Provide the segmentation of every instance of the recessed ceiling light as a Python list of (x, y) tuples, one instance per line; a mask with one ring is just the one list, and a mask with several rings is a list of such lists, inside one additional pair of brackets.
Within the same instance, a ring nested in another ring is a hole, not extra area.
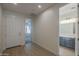
[(38, 8), (42, 8), (42, 6), (40, 5), (38, 5)]

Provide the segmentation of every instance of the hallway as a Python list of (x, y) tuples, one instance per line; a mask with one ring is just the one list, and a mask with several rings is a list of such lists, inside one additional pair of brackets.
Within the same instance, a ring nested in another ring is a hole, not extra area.
[(25, 48), (25, 46), (19, 46), (11, 48), (6, 49), (3, 53), (3, 55), (14, 56), (55, 56), (55, 55), (47, 50), (46, 50), (38, 45), (34, 43), (33, 42), (31, 47), (31, 43), (28, 43)]
[[(58, 56), (77, 55), (78, 55), (78, 51), (76, 51), (77, 45), (79, 45), (75, 43), (78, 43), (77, 38), (78, 29), (76, 28), (79, 28), (75, 25), (78, 25), (79, 27), (77, 20), (78, 17), (77, 12), (78, 12), (77, 9), (77, 4), (69, 4), (67, 5), (66, 3), (62, 4), (50, 3), (28, 3), (30, 4), (24, 3), (19, 3), (15, 4), (11, 3), (3, 3), (2, 5), (1, 3), (0, 10), (0, 19), (1, 17), (0, 22), (1, 22), (0, 25), (0, 49), (1, 55), (3, 52), (3, 55), (14, 56), (56, 56), (54, 55)], [(64, 47), (73, 48), (74, 48), (74, 52), (72, 49), (68, 49), (61, 47), (60, 46), (61, 43)], [(65, 10), (68, 9), (68, 11)], [(72, 6), (72, 10), (71, 8)], [(70, 54), (69, 52), (70, 50)], [(65, 7), (66, 6), (68, 7)], [(66, 18), (67, 17), (69, 18)], [(70, 28), (72, 29), (69, 29)], [(64, 53), (66, 54), (63, 54)]]
[[(1, 19), (2, 22), (1, 22), (1, 33), (0, 34), (1, 34), (1, 38), (0, 39), (3, 40), (1, 41), (2, 43), (0, 43), (1, 46), (0, 47), (1, 48), (1, 54), (3, 52), (3, 55), (10, 55), (10, 56), (53, 56), (55, 54), (55, 55), (59, 55), (59, 48), (58, 48), (58, 35), (57, 34), (58, 34), (58, 18), (59, 16), (58, 15), (59, 12), (58, 12), (59, 11), (58, 8), (62, 5), (58, 4), (58, 6), (55, 5), (54, 3), (46, 3), (45, 5), (44, 3), (29, 3), (28, 5), (27, 3), (17, 3), (17, 4), (13, 4), (12, 2), (11, 4), (8, 3), (6, 4), (6, 3), (3, 3), (0, 8), (1, 11), (0, 11), (0, 14), (2, 12), (1, 17), (2, 19)], [(31, 22), (32, 24), (29, 25), (28, 20), (31, 20)], [(30, 27), (29, 26), (32, 26), (32, 29), (31, 29), (32, 33), (30, 32), (30, 30), (29, 31)], [(33, 41), (32, 42), (35, 42), (32, 44), (31, 43), (29, 44), (29, 42)], [(52, 5), (55, 5), (55, 6), (52, 6)], [(34, 44), (34, 43), (37, 43), (37, 44)], [(54, 54), (52, 54), (52, 51)], [(54, 25), (56, 25), (55, 27)], [(30, 35), (29, 33), (31, 33)], [(38, 46), (37, 44), (39, 44)], [(47, 49), (46, 51), (45, 49)], [(25, 28), (27, 28), (25, 29)], [(32, 36), (30, 37), (30, 36)], [(30, 39), (32, 39), (30, 40)], [(33, 45), (31, 46), (31, 45)], [(41, 45), (39, 46), (39, 45)], [(18, 46), (16, 47), (16, 46)], [(40, 47), (40, 46), (42, 46)], [(42, 47), (44, 47), (42, 48)], [(46, 48), (44, 49), (44, 48)], [(4, 50), (6, 50), (4, 51)], [(40, 7), (39, 6), (40, 6)], [(9, 7), (9, 8), (8, 8)], [(40, 7), (41, 7), (41, 8)], [(27, 23), (26, 22), (27, 22)], [(3, 42), (2, 41), (3, 41)], [(26, 44), (25, 44), (26, 43)], [(8, 49), (7, 49), (8, 48)], [(48, 50), (48, 51), (47, 51)], [(49, 52), (50, 51), (50, 52)]]

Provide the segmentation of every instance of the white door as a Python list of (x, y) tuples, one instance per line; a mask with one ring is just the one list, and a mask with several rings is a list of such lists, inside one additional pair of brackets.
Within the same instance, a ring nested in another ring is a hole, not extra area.
[(6, 27), (7, 25), (6, 29), (7, 27), (6, 32), (6, 48), (8, 48), (19, 45), (18, 38), (18, 34), (16, 30), (17, 26), (15, 25), (17, 25), (16, 18), (12, 16), (8, 15), (6, 18), (7, 22), (6, 20)]

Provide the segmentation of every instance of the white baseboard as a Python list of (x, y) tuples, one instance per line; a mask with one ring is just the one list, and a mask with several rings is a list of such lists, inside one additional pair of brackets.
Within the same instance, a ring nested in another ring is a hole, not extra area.
[(33, 40), (34, 43), (47, 50), (53, 53), (54, 55), (59, 56), (59, 54), (57, 54), (54, 52), (53, 52), (49, 49), (45, 47), (34, 41)]

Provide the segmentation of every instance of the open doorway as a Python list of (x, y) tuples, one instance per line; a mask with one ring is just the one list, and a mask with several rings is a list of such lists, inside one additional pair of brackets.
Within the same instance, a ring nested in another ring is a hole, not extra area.
[(31, 55), (32, 43), (32, 20), (30, 18), (27, 20), (25, 20), (25, 48), (28, 52), (27, 51), (28, 55)]
[(25, 41), (26, 45), (27, 43), (31, 43), (32, 41), (31, 34), (32, 24), (31, 19), (29, 19), (25, 21)]
[[(66, 23), (65, 20), (62, 20), (60, 21), (60, 36), (59, 39), (61, 40), (59, 42), (60, 42), (60, 47), (59, 48), (60, 49), (60, 55), (64, 55), (64, 56), (74, 56), (75, 55), (75, 22), (69, 22), (69, 23)], [(66, 20), (67, 21), (73, 20), (73, 18), (71, 19)], [(75, 20), (75, 19), (74, 19)]]
[(59, 11), (59, 55), (62, 56), (75, 56), (76, 54), (75, 55), (76, 49), (75, 51), (76, 48), (76, 44), (75, 46), (76, 42), (77, 34), (77, 29), (76, 31), (77, 27), (77, 24), (76, 26), (77, 22), (77, 5), (75, 4), (69, 4), (65, 5), (65, 6), (60, 8)]

